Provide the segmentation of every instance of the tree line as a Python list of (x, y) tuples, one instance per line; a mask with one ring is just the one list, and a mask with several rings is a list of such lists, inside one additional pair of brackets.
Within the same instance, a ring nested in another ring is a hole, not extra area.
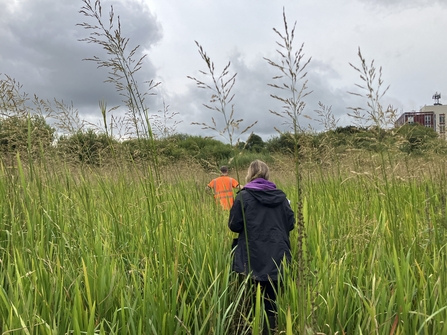
[[(284, 132), (266, 139), (252, 132), (245, 142), (239, 142), (232, 146), (213, 138), (184, 134), (177, 134), (155, 139), (155, 147), (162, 163), (170, 163), (184, 159), (196, 160), (205, 167), (215, 167), (230, 161), (236, 154), (244, 152), (250, 155), (261, 155), (265, 157), (276, 154), (288, 155), (293, 153), (295, 140), (299, 143), (300, 154), (304, 157), (311, 156), (317, 159), (319, 155), (330, 150), (336, 153), (342, 153), (352, 149), (380, 152), (386, 150), (394, 150), (413, 155), (421, 155), (433, 153), (447, 153), (447, 142), (439, 137), (433, 129), (417, 124), (408, 124), (402, 127), (389, 129), (364, 128), (353, 126), (346, 126), (322, 132), (302, 132), (295, 134)], [(112, 159), (139, 161), (150, 159), (150, 139), (140, 139), (136, 138), (118, 141), (108, 134), (91, 128), (84, 128), (71, 134), (58, 135), (55, 128), (48, 124), (42, 115), (22, 116), (14, 115), (0, 119), (0, 150), (3, 157), (12, 157), (18, 153), (24, 156), (56, 155), (64, 160), (74, 163), (93, 165), (107, 164)]]

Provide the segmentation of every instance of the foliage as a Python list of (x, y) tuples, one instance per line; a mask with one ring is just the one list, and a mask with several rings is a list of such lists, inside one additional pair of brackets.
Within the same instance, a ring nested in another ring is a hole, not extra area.
[(0, 81), (0, 112), (2, 116), (24, 116), (28, 114), (28, 110), (25, 104), (28, 100), (27, 94), (21, 92), (23, 86), (14, 79), (6, 75)]
[(229, 144), (225, 144), (215, 139), (198, 136), (188, 136), (182, 140), (177, 142), (178, 146), (188, 157), (192, 157), (206, 167), (218, 167), (221, 161), (229, 161), (231, 157), (233, 150)]
[(438, 139), (438, 134), (431, 128), (416, 124), (408, 124), (401, 127), (389, 129), (376, 129), (373, 127), (368, 128), (355, 126), (338, 127), (334, 130), (330, 130), (324, 133), (321, 133), (315, 136), (326, 136), (331, 147), (338, 150), (357, 149), (376, 152), (381, 152), (391, 150), (399, 150), (406, 153), (422, 154), (423, 153), (427, 154), (437, 152), (443, 148), (443, 140)]
[(401, 136), (404, 140), (400, 145), (400, 150), (407, 153), (418, 153), (420, 154), (427, 150), (431, 144), (433, 144), (434, 140), (438, 138), (438, 135), (434, 129), (416, 123), (414, 124), (406, 124), (398, 129), (397, 129), (396, 133)]
[[(393, 148), (408, 153), (428, 155), (432, 152), (444, 152), (446, 146), (433, 129), (415, 124), (389, 130), (380, 130), (382, 141), (377, 142), (377, 135), (379, 131), (353, 126), (339, 127), (334, 130), (317, 133), (297, 133), (296, 138), (301, 157), (305, 156), (314, 150), (313, 156), (317, 155), (323, 147), (335, 149), (340, 153), (350, 149), (356, 149), (377, 152)], [(235, 153), (230, 145), (215, 139), (185, 134), (178, 134), (156, 140), (156, 146), (160, 157), (165, 163), (191, 159), (198, 161), (204, 166), (211, 166), (215, 167), (230, 162)], [(27, 151), (29, 139), (31, 152), (37, 153), (41, 147), (45, 150), (52, 148), (54, 137), (55, 129), (50, 126), (42, 116), (32, 115), (29, 120), (14, 116), (0, 120), (0, 145), (3, 152)], [(81, 162), (91, 164), (98, 164), (111, 155), (111, 137), (90, 128), (86, 130), (80, 129), (71, 135), (64, 135), (58, 139), (56, 147), (60, 155), (69, 158), (71, 162)], [(246, 142), (239, 143), (239, 150), (243, 150), (240, 158), (249, 153), (258, 154), (279, 154), (293, 155), (295, 144), (294, 136), (289, 131), (269, 138), (265, 143), (260, 136), (253, 134)], [(149, 160), (151, 150), (149, 141), (144, 139), (130, 139), (120, 143), (113, 140), (113, 146), (122, 159), (126, 160), (130, 158), (135, 161)]]
[[(256, 310), (248, 302), (247, 283), (238, 279), (230, 270), (232, 236), (225, 223), (228, 213), (214, 210), (214, 199), (203, 191), (210, 175), (196, 166), (172, 165), (164, 169), (163, 184), (158, 197), (147, 192), (137, 164), (123, 170), (110, 168), (82, 169), (53, 165), (41, 170), (36, 166), (31, 176), (29, 166), (18, 163), (19, 168), (12, 170), (1, 166), (0, 191), (0, 257), (2, 264), (0, 280), (0, 328), (3, 333), (46, 334), (213, 334), (218, 335), (260, 333), (262, 325), (259, 312), (263, 305), (259, 298)], [(318, 164), (302, 168), (308, 193), (302, 208), (307, 228), (308, 252), (313, 255), (309, 265), (312, 275), (303, 293), (313, 297), (313, 304), (299, 306), (298, 263), (293, 261), (288, 267), (278, 295), (278, 334), (298, 334), (303, 307), (314, 334), (444, 334), (447, 330), (445, 301), (447, 294), (446, 256), (443, 251), (447, 242), (445, 207), (447, 184), (444, 156), (427, 159), (407, 156), (401, 161), (390, 160), (384, 168), (390, 172), (386, 180), (376, 171), (382, 162), (377, 155), (358, 156), (354, 152), (344, 161), (323, 167)], [(293, 162), (287, 157), (271, 171), (272, 180), (286, 192), (292, 204), (298, 200), (292, 174)], [(390, 217), (399, 217), (399, 225), (390, 225)], [(159, 216), (152, 215), (152, 206), (160, 206)], [(242, 306), (248, 306), (241, 318), (239, 312)], [(298, 246), (293, 243), (291, 252), (296, 253)], [(296, 229), (290, 232), (295, 239), (298, 233)], [(386, 205), (392, 199), (393, 206)]]
[[(270, 166), (270, 165), (275, 163), (275, 160), (274, 155), (269, 153), (265, 151), (260, 153), (245, 151), (238, 155), (238, 166), (243, 169), (245, 170), (249, 167), (250, 163), (257, 159), (258, 159), (264, 162)], [(233, 161), (227, 162), (229, 161), (222, 161), (221, 160), (220, 165), (228, 165), (231, 167), (235, 166), (234, 165)]]
[[(213, 138), (183, 134), (177, 134), (164, 138), (155, 141), (157, 149), (160, 155), (160, 159), (166, 163), (172, 163), (181, 160), (193, 160), (200, 163), (203, 167), (210, 168), (215, 168), (219, 166), (222, 161), (228, 162), (232, 156), (233, 150), (231, 146)], [(143, 140), (133, 139), (123, 142), (124, 151), (129, 153), (133, 160), (148, 159), (149, 148)], [(146, 152), (143, 148), (147, 148)]]
[(104, 133), (98, 133), (90, 128), (84, 131), (80, 130), (74, 134), (69, 136), (61, 136), (58, 141), (57, 145), (60, 151), (68, 161), (73, 161), (93, 165), (99, 165), (110, 158), (112, 154), (112, 145), (114, 142)]
[(380, 130), (366, 128), (354, 126), (347, 126), (345, 127), (338, 127), (334, 130), (331, 130), (326, 133), (329, 139), (330, 144), (333, 148), (342, 147), (346, 149), (350, 148), (359, 149), (363, 149), (369, 151), (375, 151), (377, 152), (384, 149), (379, 142), (378, 144), (377, 137), (379, 133), (382, 140), (384, 140), (388, 133), (384, 130), (380, 129)]
[(361, 128), (356, 126), (350, 125), (349, 126), (341, 127), (337, 127), (333, 132), (336, 134), (343, 134), (348, 135), (357, 134), (361, 132), (367, 131), (367, 128)]
[(40, 100), (36, 95), (31, 101), (26, 93), (22, 93), (22, 85), (14, 79), (6, 75), (0, 79), (0, 112), (1, 116), (0, 121), (0, 150), (5, 153), (27, 152), (36, 158), (42, 149), (48, 149), (52, 144), (54, 139), (55, 129), (50, 125), (48, 121), (54, 110), (48, 106), (47, 102)]
[(322, 126), (323, 126), (324, 131), (335, 130), (340, 119), (336, 119), (333, 113), (332, 108), (331, 106), (327, 106), (320, 101), (319, 102), (318, 104), (319, 108), (315, 110), (314, 111), (316, 115), (317, 116), (313, 119), (316, 121)]
[(15, 115), (0, 119), (0, 147), (3, 152), (19, 152), (40, 153), (40, 149), (47, 149), (53, 144), (55, 129), (50, 126), (42, 116), (38, 115), (32, 115), (25, 117)]
[(103, 60), (96, 56), (86, 59), (96, 63), (100, 67), (104, 67), (109, 69), (109, 77), (104, 81), (114, 84), (117, 91), (124, 97), (124, 101), (128, 109), (128, 120), (134, 127), (135, 134), (139, 137), (153, 138), (152, 130), (148, 122), (149, 118), (148, 113), (148, 109), (145, 104), (145, 97), (150, 94), (152, 89), (160, 84), (152, 81), (148, 82), (149, 86), (147, 91), (141, 93), (135, 75), (142, 67), (145, 54), (136, 61), (134, 58), (140, 45), (138, 45), (128, 52), (129, 38), (122, 36), (121, 27), (119, 16), (115, 22), (115, 15), (112, 5), (109, 15), (108, 26), (103, 23), (101, 2), (96, 0), (93, 5), (91, 0), (83, 0), (84, 5), (79, 12), (86, 17), (92, 19), (97, 23), (93, 25), (86, 22), (77, 25), (92, 31), (87, 38), (81, 39), (80, 41), (97, 44), (105, 50), (110, 58)]
[(121, 149), (125, 160), (130, 160), (136, 162), (143, 162), (149, 160), (151, 156), (151, 146), (150, 142), (146, 139), (142, 138), (134, 138), (123, 141), (120, 145)]
[(246, 142), (241, 141), (237, 143), (237, 148), (240, 150), (246, 150), (246, 151), (259, 153), (265, 150), (266, 145), (261, 136), (258, 135), (254, 133), (251, 133)]
[[(279, 136), (274, 136), (267, 140), (266, 144), (266, 148), (268, 152), (277, 153), (289, 154), (293, 154), (295, 147), (294, 135), (293, 135), (289, 132), (284, 132), (279, 134)], [(298, 143), (298, 148), (301, 146)], [(299, 139), (297, 139), (298, 142), (299, 143)]]

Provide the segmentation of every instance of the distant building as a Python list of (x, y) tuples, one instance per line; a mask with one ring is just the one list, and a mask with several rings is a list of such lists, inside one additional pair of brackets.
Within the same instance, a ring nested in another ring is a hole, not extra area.
[(446, 129), (445, 125), (447, 110), (447, 105), (443, 105), (439, 103), (441, 95), (437, 93), (432, 97), (435, 99), (435, 104), (422, 107), (419, 112), (414, 111), (410, 112), (405, 112), (399, 117), (395, 123), (396, 126), (401, 126), (408, 123), (418, 123), (426, 127), (429, 127), (433, 129), (439, 134), (440, 138), (446, 139)]

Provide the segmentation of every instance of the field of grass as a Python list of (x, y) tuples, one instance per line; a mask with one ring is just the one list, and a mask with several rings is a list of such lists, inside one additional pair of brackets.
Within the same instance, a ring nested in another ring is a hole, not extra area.
[[(171, 166), (162, 170), (160, 184), (156, 186), (147, 170), (133, 166), (105, 169), (71, 169), (58, 164), (22, 164), (15, 168), (0, 166), (0, 334), (227, 334), (260, 333), (260, 309), (241, 308), (247, 298), (246, 284), (230, 272), (230, 251), (232, 235), (227, 228), (227, 213), (215, 207), (212, 197), (205, 192), (205, 186), (214, 176), (193, 165)], [(288, 268), (279, 297), (278, 334), (300, 334), (298, 325), (304, 320), (310, 334), (447, 334), (447, 282), (446, 263), (447, 221), (446, 217), (447, 183), (445, 163), (442, 159), (422, 160), (359, 155), (353, 155), (330, 163), (302, 167), (303, 218), (306, 231), (306, 282), (297, 283), (297, 231), (291, 234), (294, 261)], [(272, 167), (271, 178), (288, 196), (296, 211), (297, 193), (293, 168), (279, 160)], [(306, 299), (298, 296), (300, 285), (305, 287)], [(242, 183), (246, 170), (240, 169), (239, 178)], [(298, 308), (303, 301), (308, 302), (304, 308)]]

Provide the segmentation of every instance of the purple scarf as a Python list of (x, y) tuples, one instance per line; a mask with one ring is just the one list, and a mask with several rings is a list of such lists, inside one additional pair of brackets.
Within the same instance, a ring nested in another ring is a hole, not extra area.
[(272, 182), (269, 181), (262, 178), (257, 178), (250, 182), (245, 185), (244, 188), (246, 188), (254, 190), (272, 190), (276, 189), (276, 185)]

